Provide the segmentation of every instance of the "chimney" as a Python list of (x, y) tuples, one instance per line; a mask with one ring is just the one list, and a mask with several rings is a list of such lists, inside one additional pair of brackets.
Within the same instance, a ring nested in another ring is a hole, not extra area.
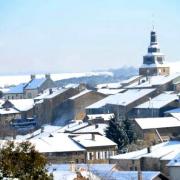
[(50, 79), (50, 74), (45, 74), (45, 78), (48, 79)]
[(51, 93), (52, 95), (53, 91), (50, 87), (49, 92), (50, 95)]
[(147, 148), (147, 153), (151, 153), (151, 146), (150, 146), (148, 147)]
[(92, 133), (91, 136), (92, 134), (92, 140), (95, 141), (95, 134)]
[(95, 124), (95, 129), (96, 129), (100, 126), (98, 124)]
[(41, 133), (45, 132), (44, 131), (44, 127), (41, 127)]
[(31, 80), (35, 79), (35, 74), (31, 74)]

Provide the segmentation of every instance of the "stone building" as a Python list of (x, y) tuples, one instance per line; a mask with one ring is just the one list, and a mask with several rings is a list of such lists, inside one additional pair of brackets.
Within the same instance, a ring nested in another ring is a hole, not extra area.
[(5, 124), (6, 124), (10, 125), (14, 120), (19, 119), (25, 119), (34, 117), (34, 101), (31, 99), (15, 99), (13, 100), (1, 100), (0, 111), (0, 123)]
[(170, 139), (170, 137), (179, 135), (180, 129), (180, 123), (179, 119), (172, 117), (159, 117), (157, 118), (136, 118), (134, 121), (134, 129), (139, 139), (142, 139), (149, 143), (154, 142), (160, 142), (165, 141)]
[(86, 111), (87, 115), (92, 114), (105, 114), (113, 113), (117, 115), (119, 119), (126, 119), (130, 110), (136, 106), (146, 101), (151, 97), (153, 97), (156, 95), (157, 95), (156, 89), (131, 89), (133, 90), (128, 90), (123, 93), (119, 93), (114, 95), (109, 96), (87, 107), (86, 106)]
[(167, 165), (169, 173), (169, 176), (171, 180), (179, 180), (180, 165), (180, 154), (176, 154), (178, 155), (170, 161)]
[(49, 88), (52, 88), (56, 86), (54, 82), (51, 79), (49, 74), (48, 74), (44, 76), (46, 77), (44, 78), (39, 78), (39, 79), (32, 75), (31, 74), (31, 79), (29, 83), (25, 86), (24, 91), (24, 98), (30, 98), (28, 99), (34, 98), (38, 96), (38, 94), (42, 93), (43, 91)]
[(78, 136), (73, 138), (76, 142), (86, 149), (86, 163), (104, 163), (108, 163), (109, 161), (110, 156), (116, 155), (117, 149), (117, 144), (112, 141), (104, 136), (103, 136), (96, 134), (92, 133), (90, 134), (86, 134), (78, 135)]
[(110, 157), (110, 164), (116, 164), (116, 167), (121, 170), (126, 171), (132, 170), (143, 171), (159, 171), (163, 173), (168, 176), (169, 174), (168, 167), (166, 166), (169, 161), (171, 160), (179, 153), (180, 143), (179, 141), (169, 141), (167, 142), (162, 143), (140, 150), (131, 152)]
[(73, 96), (79, 92), (79, 90), (72, 88), (68, 88), (70, 89), (48, 89), (43, 93), (35, 98), (34, 97), (35, 105), (35, 114), (39, 125), (50, 123), (51, 123), (58, 118), (59, 118), (64, 115), (64, 116), (69, 114), (68, 113), (69, 110), (61, 105), (69, 98)]
[(179, 99), (177, 94), (165, 92), (153, 98), (149, 98), (149, 100), (133, 108), (130, 113), (131, 115), (131, 117), (139, 118), (152, 117), (160, 117), (164, 116), (164, 112), (175, 108), (178, 107), (179, 104), (178, 99)]
[(45, 78), (36, 78), (36, 76), (35, 75), (31, 75), (31, 80), (27, 83), (22, 83), (14, 87), (11, 87), (10, 90), (4, 93), (4, 98), (7, 99), (30, 99), (35, 98), (39, 94), (45, 90), (45, 89), (50, 88), (56, 87), (56, 85), (52, 79), (51, 78), (49, 74), (47, 74), (46, 73)]
[(71, 110), (71, 115), (72, 115), (71, 119), (75, 119), (80, 120), (84, 119), (85, 115), (86, 117), (85, 108), (88, 106), (100, 100), (105, 98), (107, 95), (94, 91), (90, 90), (84, 90), (78, 94), (69, 98), (67, 102), (67, 106), (69, 110), (70, 112)]
[(45, 155), (50, 163), (69, 163), (73, 162), (78, 163), (85, 163), (86, 159), (86, 149), (84, 148), (80, 145), (75, 142), (68, 134), (60, 133), (54, 133), (50, 134), (46, 135), (48, 136), (35, 137), (29, 140), (31, 143), (35, 145), (36, 150), (37, 150)]
[(150, 40), (150, 44), (148, 48), (148, 52), (143, 58), (143, 64), (139, 69), (139, 75), (147, 76), (160, 75), (168, 75), (170, 71), (170, 70), (169, 66), (164, 63), (165, 57), (164, 59), (164, 54), (161, 53), (160, 50), (157, 40), (156, 30), (155, 32), (154, 28), (151, 32)]
[(9, 89), (10, 90), (4, 93), (2, 94), (4, 94), (4, 98), (7, 99), (23, 99), (24, 97), (24, 89), (26, 85), (26, 83), (22, 83), (14, 87), (12, 87)]

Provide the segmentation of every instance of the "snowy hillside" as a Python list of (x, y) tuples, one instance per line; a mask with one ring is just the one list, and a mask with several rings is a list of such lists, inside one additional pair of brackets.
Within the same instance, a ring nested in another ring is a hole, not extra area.
[[(52, 80), (56, 81), (65, 79), (74, 78), (85, 77), (96, 76), (105, 75), (109, 76), (113, 76), (113, 73), (109, 72), (86, 72), (82, 73), (65, 73), (55, 74), (51, 74), (51, 76)], [(4, 75), (0, 76), (0, 87), (3, 87), (11, 85), (16, 85), (23, 82), (28, 82), (30, 79), (30, 75), (19, 75), (3, 76)], [(40, 74), (36, 75), (37, 78), (41, 78), (45, 76), (43, 74)]]

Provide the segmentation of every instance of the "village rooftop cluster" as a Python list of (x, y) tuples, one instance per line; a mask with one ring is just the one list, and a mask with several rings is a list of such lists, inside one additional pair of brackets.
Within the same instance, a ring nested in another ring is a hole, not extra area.
[[(170, 68), (165, 61), (165, 56), (160, 51), (156, 31), (153, 29), (150, 34), (150, 42), (147, 53), (143, 58), (143, 62), (139, 69), (139, 74), (128, 79), (115, 83), (99, 84), (91, 90), (84, 84), (70, 84), (64, 87), (58, 87), (55, 81), (53, 81), (50, 74), (46, 74), (42, 79), (32, 75), (30, 81), (26, 83), (21, 83), (8, 89), (2, 89), (3, 94), (0, 100), (0, 106), (1, 138), (0, 142), (1, 148), (7, 140), (13, 140), (16, 142), (21, 142), (27, 140), (34, 144), (36, 149), (47, 157), (49, 162), (54, 165), (49, 167), (49, 171), (53, 173), (55, 178), (60, 179), (66, 178), (72, 179), (76, 177), (77, 170), (85, 177), (101, 178), (108, 179), (144, 179), (148, 180), (165, 179), (178, 180), (180, 168), (180, 77), (180, 73), (172, 73)], [(115, 117), (120, 122), (128, 119), (132, 124), (138, 139), (147, 142), (148, 146), (136, 151), (121, 153), (118, 151), (117, 144), (106, 137), (105, 131), (108, 126), (109, 121)]]

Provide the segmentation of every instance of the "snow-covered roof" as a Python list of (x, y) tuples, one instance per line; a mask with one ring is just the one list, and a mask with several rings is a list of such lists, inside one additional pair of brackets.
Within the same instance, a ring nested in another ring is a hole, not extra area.
[(137, 106), (134, 108), (142, 108), (140, 109), (147, 108), (161, 108), (178, 99), (178, 98), (177, 94), (171, 94), (163, 93), (153, 98), (148, 101)]
[(172, 116), (177, 119), (180, 120), (180, 113), (171, 113)]
[(151, 147), (151, 151), (152, 152), (148, 153), (147, 148), (145, 148), (141, 150), (131, 152), (123, 154), (121, 154), (110, 157), (110, 159), (115, 159), (119, 160), (124, 159), (139, 159), (143, 157), (158, 158), (160, 158), (160, 160), (170, 160), (177, 155), (180, 151), (180, 141), (167, 141), (169, 142), (165, 142), (152, 146)]
[(19, 114), (20, 112), (13, 108), (7, 108), (9, 109), (4, 108), (2, 109), (0, 109), (0, 113), (1, 115), (10, 114)]
[(100, 108), (106, 105), (106, 104), (110, 104), (119, 105), (125, 106), (149, 94), (154, 91), (156, 90), (154, 89), (130, 89), (132, 90), (127, 90), (126, 92), (113, 95), (111, 95), (91, 105), (85, 108), (87, 109), (91, 109)]
[(71, 166), (73, 165), (70, 164), (53, 164), (48, 167), (48, 172), (53, 174), (53, 180), (75, 180), (73, 179), (77, 178), (77, 176), (76, 172), (72, 172), (71, 170)]
[(83, 91), (76, 95), (69, 98), (70, 100), (74, 100), (88, 93), (92, 92), (92, 90), (89, 90), (87, 89)]
[(88, 123), (87, 122), (77, 121), (72, 123), (71, 123), (65, 126), (58, 130), (58, 132), (73, 132), (77, 130), (81, 129), (88, 126)]
[(84, 134), (73, 138), (74, 140), (80, 144), (85, 147), (92, 147), (107, 146), (116, 146), (117, 144), (112, 141), (104, 136), (99, 135), (95, 134), (94, 135), (94, 140), (92, 137), (93, 135), (91, 134)]
[[(50, 89), (52, 90), (48, 89), (47, 89), (42, 93), (38, 96), (34, 98), (35, 100), (50, 99), (68, 90), (69, 89), (63, 89), (55, 88)], [(52, 91), (51, 93), (49, 92)]]
[(112, 95), (123, 92), (124, 91), (126, 90), (124, 89), (115, 89), (101, 88), (103, 89), (98, 89), (97, 92), (108, 95)]
[[(90, 173), (87, 173), (89, 178), (90, 179), (99, 179), (120, 180), (133, 180), (138, 179), (138, 172), (136, 171), (119, 171), (116, 169), (114, 164), (76, 164), (74, 167), (84, 175), (84, 172), (88, 172), (89, 171)], [(48, 172), (53, 173), (53, 177), (55, 180), (64, 179), (68, 180), (72, 180), (76, 177), (74, 172), (71, 171), (72, 164), (53, 164), (49, 167), (48, 168)], [(142, 171), (142, 179), (145, 180), (151, 180), (160, 175), (161, 173), (158, 171)], [(92, 174), (89, 174), (92, 173), (97, 176), (94, 177), (96, 178), (93, 178)], [(81, 170), (82, 168), (82, 172)]]
[(14, 100), (9, 100), (14, 106), (14, 107), (20, 111), (26, 111), (32, 109), (34, 106), (34, 100), (32, 99), (12, 99)]
[(103, 120), (107, 121), (113, 118), (114, 116), (114, 114), (112, 113), (108, 113), (110, 114), (88, 114), (87, 117), (88, 115), (88, 120), (92, 120), (100, 118), (105, 119)]
[(78, 88), (80, 84), (75, 84), (71, 83), (64, 86), (66, 88)]
[(34, 78), (36, 79), (32, 79), (25, 88), (26, 89), (35, 89), (40, 87), (46, 80), (46, 78), (39, 78), (41, 79)]
[(10, 91), (8, 91), (4, 94), (23, 94), (24, 87), (27, 85), (24, 83), (22, 83), (18, 85), (14, 87), (12, 87), (8, 90)]
[(168, 114), (175, 113), (180, 113), (180, 108), (174, 108), (176, 109), (169, 110), (164, 113)]
[(133, 76), (125, 80), (121, 81), (121, 84), (127, 84), (132, 82), (136, 80), (137, 80), (137, 82), (140, 77), (140, 75), (136, 75), (138, 76)]
[(128, 88), (133, 88), (137, 87), (135, 88), (151, 87), (165, 84), (174, 80), (175, 80), (175, 79), (180, 77), (180, 73), (173, 73), (175, 74), (171, 74), (167, 76), (160, 75), (154, 76), (149, 76), (148, 79), (145, 77), (141, 78), (140, 81), (140, 85), (139, 82), (135, 82), (131, 84), (128, 86), (125, 87)]
[(146, 129), (156, 129), (160, 128), (175, 127), (180, 127), (180, 120), (177, 119), (173, 117), (159, 117), (157, 118), (137, 118), (135, 119), (136, 123), (140, 126), (140, 128), (145, 130)]
[(95, 125), (91, 125), (75, 131), (73, 132), (78, 133), (96, 133), (94, 132), (99, 133), (102, 135), (105, 135), (105, 131), (108, 126), (107, 124), (93, 124)]
[(52, 134), (52, 136), (36, 138), (28, 140), (35, 145), (36, 150), (37, 150), (42, 153), (51, 152), (64, 152), (81, 151), (85, 151), (85, 149), (83, 148), (78, 144), (71, 139), (68, 134), (62, 133), (54, 133), (56, 134)]
[(121, 82), (116, 82), (114, 83), (107, 83), (99, 84), (95, 87), (97, 87), (97, 89), (106, 88), (113, 89), (117, 89), (122, 87)]
[(167, 166), (174, 167), (180, 167), (180, 153), (176, 155), (167, 165)]

